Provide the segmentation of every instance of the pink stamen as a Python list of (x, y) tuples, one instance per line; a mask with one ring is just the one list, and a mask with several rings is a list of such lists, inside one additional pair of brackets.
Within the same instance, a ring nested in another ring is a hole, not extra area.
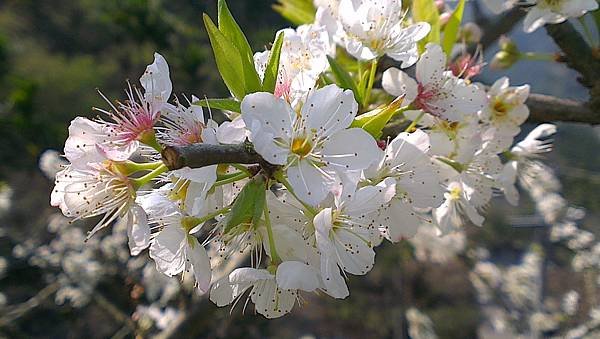
[(430, 113), (435, 114), (434, 109), (430, 102), (433, 98), (437, 97), (438, 93), (437, 89), (433, 88), (429, 88), (419, 83), (418, 86), (418, 93), (413, 103), (415, 106), (417, 108)]

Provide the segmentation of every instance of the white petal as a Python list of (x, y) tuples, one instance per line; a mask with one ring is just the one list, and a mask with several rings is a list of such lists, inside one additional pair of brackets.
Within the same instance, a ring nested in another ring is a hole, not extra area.
[(128, 242), (130, 249), (131, 255), (135, 256), (139, 254), (143, 250), (149, 246), (150, 242), (150, 229), (148, 225), (147, 215), (143, 209), (139, 206), (135, 205), (127, 216), (132, 218), (131, 223), (129, 223), (128, 232)]
[(416, 67), (416, 77), (419, 83), (426, 84), (433, 83), (437, 83), (442, 79), (444, 71), (446, 67), (446, 57), (440, 45), (430, 43), (426, 46), (426, 50), (422, 55)]
[(329, 238), (329, 235), (332, 228), (332, 213), (331, 208), (325, 208), (315, 216), (313, 221), (315, 228), (315, 235), (317, 246), (321, 253), (321, 274), (325, 288), (324, 289), (325, 292), (335, 298), (344, 298), (348, 296), (349, 292), (346, 284), (341, 274), (337, 263), (337, 259), (335, 249)]
[(227, 276), (223, 278), (212, 284), (210, 292), (210, 300), (215, 304), (220, 307), (225, 306), (231, 304), (234, 299), (233, 291), (230, 283), (229, 282), (229, 277)]
[(411, 205), (405, 203), (398, 199), (393, 199), (387, 208), (382, 211), (382, 217), (381, 222), (384, 229), (384, 236), (389, 240), (396, 243), (404, 238), (411, 238), (416, 234), (420, 221)]
[(193, 272), (199, 293), (203, 294), (209, 291), (212, 273), (211, 269), (210, 260), (204, 247), (200, 245), (197, 239), (193, 238), (186, 248), (186, 256), (193, 269)]
[(383, 74), (382, 85), (386, 92), (397, 97), (405, 95), (404, 99), (403, 104), (411, 103), (417, 97), (418, 91), (418, 86), (416, 81), (409, 76), (405, 72), (393, 67), (386, 70)]
[(296, 195), (304, 202), (314, 206), (320, 203), (328, 195), (329, 177), (314, 166), (318, 165), (311, 165), (309, 160), (301, 160), (297, 166), (288, 167), (287, 173), (289, 181)]
[(331, 136), (324, 145), (322, 151), (322, 158), (330, 167), (342, 170), (358, 170), (365, 169), (378, 160), (379, 149), (374, 138), (364, 130), (360, 128), (352, 128), (340, 131)]
[(246, 128), (243, 118), (237, 118), (232, 121), (228, 121), (224, 122), (218, 127), (216, 136), (218, 141), (223, 144), (237, 144), (241, 143), (249, 136), (249, 132)]
[(309, 265), (305, 263), (297, 261), (285, 261), (278, 266), (276, 276), (277, 284), (281, 289), (300, 290), (311, 292), (320, 287), (320, 282), (317, 271)]
[(241, 106), (242, 114), (242, 118), (250, 132), (250, 136), (256, 150), (264, 159), (273, 164), (285, 165), (290, 150), (277, 144), (276, 139), (290, 140), (292, 122), (295, 114), (289, 104), (284, 100), (276, 97), (270, 93), (260, 92), (247, 95), (242, 101)]
[(328, 85), (313, 92), (309, 95), (302, 108), (302, 117), (304, 120), (307, 128), (317, 131), (317, 135), (322, 136), (327, 136), (348, 127), (355, 117), (358, 110), (358, 105), (351, 90), (344, 90), (335, 85)]
[(185, 244), (185, 239), (186, 235), (184, 230), (177, 225), (168, 225), (155, 237), (150, 247), (150, 257), (155, 260), (157, 270), (169, 276), (172, 276), (182, 272), (185, 266), (185, 256), (183, 252)]
[(252, 290), (250, 295), (252, 300), (255, 304), (256, 311), (269, 319), (280, 317), (290, 312), (294, 305), (296, 300), (296, 291), (283, 290), (278, 287), (274, 278), (263, 280), (257, 283)]
[[(389, 201), (395, 194), (395, 181), (391, 178), (387, 178), (376, 186), (365, 186), (356, 191), (351, 200), (347, 201), (346, 202), (343, 207), (345, 212), (350, 216), (359, 217), (374, 212)], [(346, 197), (342, 197), (343, 200)]]
[(152, 64), (148, 65), (143, 75), (141, 76), (140, 81), (145, 90), (145, 97), (151, 102), (165, 102), (169, 100), (172, 90), (172, 84), (170, 79), (169, 68), (167, 63), (163, 56), (158, 53), (154, 53), (154, 61)]
[(82, 117), (77, 117), (71, 121), (69, 128), (69, 136), (65, 142), (64, 152), (66, 157), (74, 167), (82, 168), (86, 167), (88, 163), (94, 163), (106, 160), (105, 156), (97, 149), (97, 144), (108, 138), (106, 129), (103, 125)]

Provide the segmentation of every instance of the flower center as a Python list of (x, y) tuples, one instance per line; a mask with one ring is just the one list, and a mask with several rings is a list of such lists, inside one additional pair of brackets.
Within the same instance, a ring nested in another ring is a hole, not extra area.
[(451, 189), (449, 193), (450, 193), (450, 198), (453, 200), (459, 200), (462, 192), (462, 189), (458, 187), (455, 187)]
[(312, 149), (312, 145), (308, 139), (307, 137), (295, 137), (292, 141), (291, 145), (291, 149), (292, 153), (293, 153), (301, 157), (301, 158), (306, 156), (310, 153)]
[(510, 110), (507, 103), (501, 100), (498, 100), (494, 102), (493, 107), (494, 116), (499, 118), (502, 117), (506, 116), (509, 110)]
[(561, 8), (561, 4), (565, 1), (563, 0), (542, 0), (538, 2), (538, 6), (541, 8), (549, 8), (554, 11), (559, 11)]

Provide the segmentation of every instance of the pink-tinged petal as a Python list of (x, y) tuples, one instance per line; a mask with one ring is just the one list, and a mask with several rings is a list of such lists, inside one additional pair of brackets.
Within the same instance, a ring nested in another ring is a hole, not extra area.
[(69, 128), (69, 136), (65, 143), (64, 152), (67, 159), (71, 162), (72, 166), (81, 168), (86, 167), (88, 163), (102, 162), (106, 159), (104, 155), (99, 152), (96, 145), (109, 139), (107, 131), (108, 129), (103, 125), (83, 117), (77, 117), (71, 121)]

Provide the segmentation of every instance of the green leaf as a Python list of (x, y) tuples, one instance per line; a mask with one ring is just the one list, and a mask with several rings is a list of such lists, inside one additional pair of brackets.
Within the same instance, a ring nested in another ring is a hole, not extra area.
[(199, 106), (206, 107), (212, 109), (216, 109), (234, 112), (241, 113), (241, 103), (235, 99), (225, 98), (217, 98), (213, 99), (202, 99), (192, 103)]
[(315, 17), (316, 9), (313, 4), (312, 0), (278, 0), (278, 3), (273, 5), (272, 8), (286, 19), (296, 25), (308, 24), (314, 22)]
[(465, 4), (465, 0), (460, 0), (457, 6), (454, 10), (447, 23), (444, 28), (444, 34), (442, 43), (442, 47), (447, 56), (451, 56), (450, 55), (457, 38), (458, 33), (462, 20), (464, 9)]
[(346, 71), (341, 65), (337, 63), (335, 59), (329, 56), (327, 56), (332, 73), (336, 79), (337, 83), (341, 88), (348, 89), (352, 90), (356, 99), (358, 103), (362, 105), (362, 99), (359, 92), (356, 84), (349, 72)]
[(358, 116), (355, 118), (350, 127), (356, 127), (364, 129), (376, 139), (380, 138), (383, 130), (387, 123), (397, 114), (407, 109), (407, 107), (400, 107), (403, 101), (403, 97), (397, 97), (394, 101), (387, 105), (379, 107), (371, 111)]
[(421, 54), (424, 50), (427, 43), (431, 42), (436, 43), (440, 43), (440, 25), (439, 12), (436, 5), (434, 0), (413, 0), (412, 12), (413, 18), (415, 22), (428, 22), (431, 26), (431, 30), (427, 37), (418, 42), (419, 51)]
[(259, 76), (254, 66), (253, 53), (246, 37), (232, 15), (227, 5), (225, 0), (218, 0), (218, 24), (220, 32), (237, 48), (242, 64), (245, 89), (246, 94), (261, 91), (261, 85)]
[(240, 74), (244, 73), (242, 61), (242, 58), (237, 49), (215, 25), (208, 15), (204, 14), (203, 17), (204, 23), (208, 33), (218, 69), (226, 85), (233, 95), (240, 100), (244, 97), (246, 93), (244, 79), (240, 79)]
[(272, 47), (269, 56), (268, 62), (265, 70), (263, 83), (262, 86), (262, 90), (266, 92), (274, 93), (278, 77), (281, 50), (283, 45), (284, 33), (282, 32), (278, 34)]
[(254, 227), (260, 221), (266, 197), (266, 181), (263, 175), (257, 175), (247, 183), (235, 199), (232, 205), (232, 207), (225, 220), (225, 228), (224, 232), (228, 233), (240, 224), (252, 224)]

